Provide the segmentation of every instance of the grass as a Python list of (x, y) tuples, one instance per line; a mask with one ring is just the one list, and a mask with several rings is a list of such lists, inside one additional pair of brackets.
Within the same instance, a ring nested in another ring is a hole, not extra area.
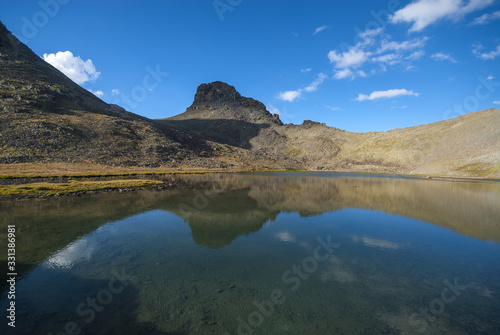
[(0, 198), (19, 197), (29, 197), (48, 196), (68, 194), (73, 193), (93, 191), (113, 189), (122, 189), (142, 187), (146, 186), (164, 184), (160, 181), (133, 179), (129, 180), (89, 181), (73, 180), (62, 183), (39, 182), (16, 185), (0, 185)]
[(219, 169), (211, 169), (203, 170), (186, 167), (177, 169), (161, 167), (154, 168), (144, 167), (124, 167), (85, 163), (20, 163), (16, 164), (0, 164), (0, 179), (35, 178), (58, 178), (62, 177), (83, 178), (116, 177), (127, 177), (141, 175), (154, 175), (179, 174), (194, 174), (216, 172), (222, 172), (225, 170)]
[(460, 167), (455, 170), (466, 173), (471, 175), (483, 177), (494, 173), (500, 171), (500, 166), (495, 166), (491, 167), (491, 165), (487, 166), (489, 165), (482, 163), (471, 163), (473, 164), (468, 164)]
[[(182, 169), (135, 167), (120, 167), (95, 164), (77, 163), (21, 163), (17, 164), (0, 164), (0, 180), (4, 180), (4, 185), (0, 185), (0, 199), (9, 199), (50, 196), (111, 189), (128, 189), (160, 184), (164, 182), (140, 178), (143, 176), (161, 176), (181, 174), (199, 174), (229, 172), (233, 173), (255, 171), (277, 172), (288, 171), (284, 169), (273, 169), (265, 168), (256, 170), (246, 169), (234, 169), (230, 170), (214, 169), (204, 170), (189, 168)], [(32, 179), (29, 183), (19, 184), (14, 179)], [(58, 180), (46, 181), (46, 179), (57, 179), (59, 178), (72, 178), (66, 182), (59, 182)], [(111, 176), (112, 180), (87, 180), (93, 178), (102, 178)], [(125, 177), (137, 177), (133, 179), (125, 179)], [(36, 179), (45, 179), (37, 182)]]

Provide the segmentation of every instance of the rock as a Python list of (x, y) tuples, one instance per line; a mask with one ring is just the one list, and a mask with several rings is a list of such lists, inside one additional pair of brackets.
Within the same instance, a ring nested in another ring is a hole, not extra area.
[(220, 81), (216, 81), (211, 83), (206, 84), (202, 84), (198, 86), (197, 91), (195, 95), (194, 103), (210, 102), (219, 101), (217, 102), (231, 101), (235, 101), (241, 97), (240, 93), (237, 92), (234, 86), (232, 86)]
[(327, 126), (325, 125), (327, 124), (314, 121), (308, 120), (304, 120), (302, 124), (302, 128), (303, 127), (307, 129), (311, 128), (315, 126)]

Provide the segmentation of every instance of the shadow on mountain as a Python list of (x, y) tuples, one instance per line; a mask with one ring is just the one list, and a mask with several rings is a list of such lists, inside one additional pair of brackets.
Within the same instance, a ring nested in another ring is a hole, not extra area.
[(258, 136), (263, 129), (270, 128), (270, 125), (266, 123), (253, 123), (241, 120), (225, 119), (195, 119), (177, 120), (168, 119), (159, 121), (174, 128), (179, 129), (210, 140), (216, 142), (246, 149), (252, 149), (252, 145), (250, 143), (251, 139)]

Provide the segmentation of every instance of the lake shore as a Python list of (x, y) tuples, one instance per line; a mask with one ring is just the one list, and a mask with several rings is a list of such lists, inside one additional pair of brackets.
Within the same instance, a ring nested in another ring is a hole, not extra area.
[[(175, 184), (167, 177), (182, 174), (228, 173), (249, 172), (284, 172), (288, 170), (250, 169), (245, 170), (217, 169), (196, 169), (188, 167), (173, 169), (158, 167), (127, 167), (90, 164), (54, 163), (23, 163), (19, 164), (0, 164), (0, 200), (17, 200), (33, 198), (44, 198), (70, 195), (75, 196), (114, 191), (123, 192), (146, 188), (164, 189), (181, 186)], [(455, 182), (499, 182), (500, 180), (469, 177), (457, 177), (425, 175), (395, 174), (396, 176), (440, 180)], [(320, 171), (324, 172), (353, 173), (361, 175), (372, 174), (368, 172), (346, 171)], [(374, 174), (379, 174), (374, 170)]]

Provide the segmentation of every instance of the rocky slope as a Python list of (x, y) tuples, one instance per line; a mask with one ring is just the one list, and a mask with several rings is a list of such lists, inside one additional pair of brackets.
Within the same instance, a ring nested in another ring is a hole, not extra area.
[(35, 54), (27, 47), (18, 41), (0, 21), (0, 163), (51, 162), (86, 163), (100, 163), (108, 165), (137, 166), (177, 166), (181, 163), (201, 167), (228, 167), (226, 163), (219, 159), (222, 153), (226, 153), (229, 157), (242, 155), (232, 148), (215, 143), (129, 112), (120, 107), (107, 104), (88, 91), (82, 88)]
[(72, 81), (56, 69), (41, 59), (12, 35), (0, 21), (0, 164), (41, 162), (96, 163), (117, 166), (141, 166), (146, 167), (255, 169), (270, 168), (378, 172), (476, 177), (500, 178), (500, 110), (494, 109), (467, 114), (457, 118), (426, 125), (384, 132), (362, 133), (347, 132), (318, 122), (306, 121), (301, 125), (283, 124), (277, 115), (272, 115), (261, 102), (242, 96), (234, 87), (222, 82), (203, 84), (198, 87), (193, 104), (183, 113), (167, 119), (153, 120), (128, 112), (118, 106), (107, 104)]

